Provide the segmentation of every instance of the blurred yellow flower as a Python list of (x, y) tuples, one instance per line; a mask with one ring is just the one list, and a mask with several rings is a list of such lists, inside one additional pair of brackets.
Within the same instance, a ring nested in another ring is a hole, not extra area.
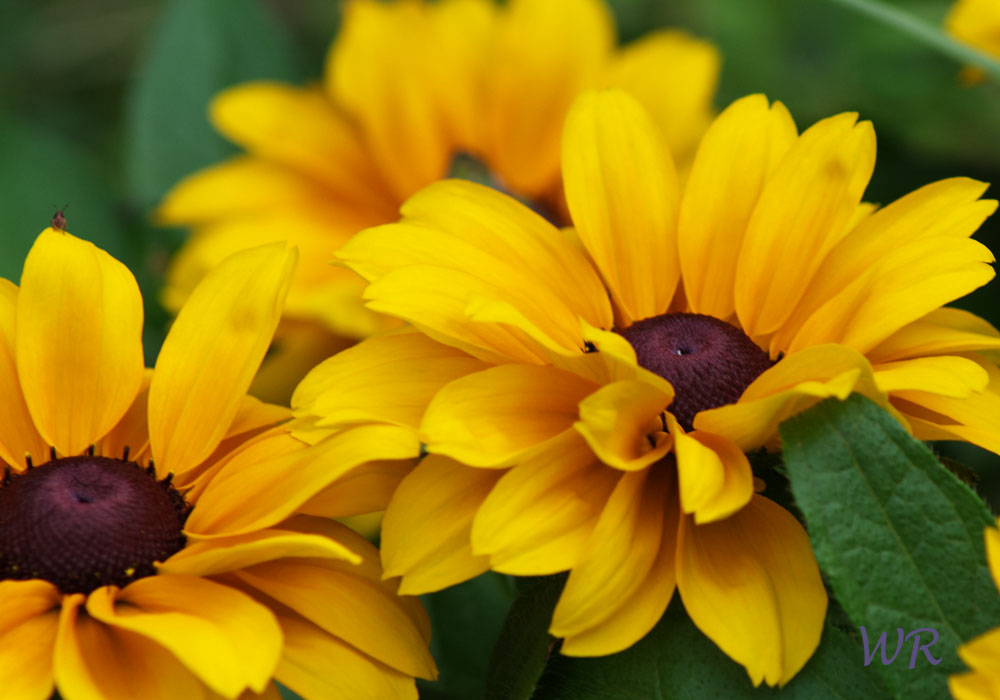
[[(972, 671), (967, 673), (954, 675), (949, 678), (949, 688), (955, 700), (1000, 700), (1000, 628), (996, 628), (958, 647), (958, 655)], [(1000, 528), (986, 528), (984, 532), (988, 562), (994, 582), (1000, 593)]]
[[(951, 8), (945, 20), (945, 28), (953, 37), (992, 56), (1000, 58), (1000, 3), (995, 0), (957, 0)], [(963, 70), (963, 78), (969, 82), (978, 82), (985, 77), (981, 69), (974, 67), (969, 67)]]
[[(997, 205), (979, 198), (987, 186), (961, 177), (928, 185), (879, 210), (860, 201), (875, 165), (873, 127), (850, 113), (826, 119), (799, 134), (786, 108), (757, 94), (735, 102), (707, 129), (683, 188), (653, 119), (634, 98), (619, 90), (586, 91), (570, 110), (563, 136), (562, 173), (574, 229), (562, 229), (498, 191), (463, 181), (440, 181), (408, 199), (401, 221), (358, 233), (337, 256), (370, 282), (364, 296), (371, 309), (409, 321), (413, 327), (371, 338), (317, 366), (292, 397), (303, 437), (311, 440), (351, 426), (384, 424), (416, 430), (429, 454), (402, 480), (386, 511), (381, 548), (387, 575), (402, 575), (401, 592), (434, 591), (491, 569), (514, 575), (570, 574), (550, 626), (566, 655), (590, 656), (618, 652), (641, 638), (660, 618), (676, 588), (695, 624), (759, 683), (784, 684), (802, 668), (819, 642), (827, 600), (807, 535), (794, 517), (757, 490), (745, 451), (778, 444), (778, 423), (824, 399), (862, 391), (922, 438), (968, 440), (1000, 453), (1000, 371), (978, 352), (1000, 349), (1000, 333), (970, 313), (939, 307), (992, 279), (991, 252), (969, 237)], [(373, 444), (371, 459), (387, 458)]]
[(302, 88), (276, 83), (252, 83), (224, 91), (212, 104), (211, 117), (218, 130), (249, 152), (189, 177), (168, 194), (157, 213), (163, 224), (193, 226), (196, 232), (171, 266), (164, 301), (176, 310), (205, 271), (234, 251), (260, 243), (286, 239), (298, 246), (304, 257), (289, 294), (286, 318), (276, 337), (277, 352), (266, 362), (254, 393), (281, 402), (307, 369), (347, 344), (394, 324), (390, 320), (366, 310), (359, 301), (364, 282), (348, 270), (329, 266), (330, 254), (361, 228), (396, 220), (399, 205), (417, 190), (472, 163), (482, 163), (486, 177), (511, 193), (557, 214), (563, 209), (559, 172), (560, 135), (567, 108), (580, 89), (601, 84), (623, 85), (653, 112), (676, 158), (686, 163), (709, 119), (720, 59), (712, 46), (677, 31), (659, 31), (618, 50), (611, 16), (601, 0), (514, 0), (500, 7), (490, 0), (445, 0), (437, 2), (354, 0), (346, 4), (341, 31), (330, 50), (322, 86)]
[(6, 466), (0, 492), (0, 697), (45, 700), (56, 690), (65, 699), (279, 697), (273, 677), (307, 697), (417, 698), (413, 676), (432, 678), (436, 672), (427, 648), (429, 623), (417, 599), (396, 596), (396, 582), (382, 582), (376, 549), (344, 526), (308, 514), (308, 500), (324, 492), (326, 510), (334, 512), (345, 475), (358, 463), (356, 447), (374, 436), (349, 432), (311, 448), (289, 434), (286, 409), (261, 403), (245, 394), (278, 322), (295, 263), (295, 253), (279, 243), (235, 254), (204, 278), (177, 317), (153, 370), (144, 370), (141, 339), (143, 307), (136, 281), (125, 267), (102, 250), (65, 232), (48, 229), (39, 236), (26, 260), (20, 287), (0, 279), (0, 457)]

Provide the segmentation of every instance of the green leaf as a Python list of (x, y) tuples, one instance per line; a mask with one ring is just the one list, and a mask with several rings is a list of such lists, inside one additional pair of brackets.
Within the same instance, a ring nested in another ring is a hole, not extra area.
[(223, 87), (254, 79), (274, 79), (289, 80), (298, 77), (290, 41), (280, 30), (280, 26), (258, 0), (169, 0), (138, 72), (138, 77), (128, 98), (126, 167), (128, 184), (136, 204), (143, 209), (154, 206), (172, 185), (198, 168), (218, 161), (235, 151), (210, 126), (207, 116), (209, 102)]
[[(907, 434), (893, 418), (866, 398), (854, 395), (844, 402), (830, 399), (780, 426), (793, 493), (806, 521), (816, 556), (838, 599), (855, 625), (865, 626), (871, 648), (883, 632), (889, 633), (889, 657), (896, 648), (897, 627), (908, 633), (919, 628), (936, 628), (941, 639), (928, 650), (942, 662), (934, 666), (920, 653), (914, 669), (909, 669), (914, 640), (906, 641), (894, 663), (883, 666), (879, 657), (872, 662), (896, 697), (912, 699), (947, 697), (946, 676), (964, 668), (954, 652), (960, 643), (1000, 623), (1000, 598), (992, 583), (985, 559), (983, 529), (994, 522), (982, 501), (934, 458), (924, 445)], [(923, 644), (932, 639), (924, 633)]]
[(555, 606), (564, 584), (566, 576), (554, 576), (540, 578), (518, 579), (519, 595), (511, 607), (494, 647), (487, 676), (486, 700), (528, 700), (532, 695), (556, 641), (547, 631)]
[(745, 670), (730, 659), (690, 621), (676, 595), (665, 615), (649, 634), (629, 649), (607, 657), (584, 659), (554, 656), (538, 684), (533, 700), (675, 700), (783, 698), (793, 700), (888, 700), (888, 696), (876, 677), (860, 663), (860, 648), (843, 632), (827, 624), (819, 648), (804, 668), (785, 688), (753, 687)]
[(439, 668), (439, 679), (432, 683), (418, 681), (421, 700), (464, 700), (483, 697), (485, 678), (491, 650), (515, 594), (509, 577), (491, 572), (487, 572), (467, 582), (421, 598), (432, 622), (431, 651)]
[(48, 226), (56, 209), (68, 204), (66, 228), (76, 236), (91, 241), (126, 263), (130, 263), (109, 187), (97, 163), (84, 151), (60, 135), (0, 114), (0, 276), (18, 282), (26, 254), (39, 233)]

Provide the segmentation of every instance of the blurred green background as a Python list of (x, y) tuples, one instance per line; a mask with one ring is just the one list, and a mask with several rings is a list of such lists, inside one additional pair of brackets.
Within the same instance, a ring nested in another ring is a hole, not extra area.
[[(338, 23), (339, 3), (326, 0), (8, 0), (0, 5), (0, 275), (16, 279), (32, 239), (65, 203), (69, 230), (106, 248), (134, 269), (147, 303), (147, 360), (154, 360), (168, 320), (157, 303), (158, 287), (169, 254), (183, 240), (184, 232), (156, 229), (150, 223), (150, 210), (171, 184), (196, 168), (218, 160), (233, 149), (213, 133), (205, 117), (207, 100), (223, 86), (254, 78), (275, 78), (303, 82), (319, 78), (324, 54)], [(755, 91), (786, 102), (801, 128), (832, 113), (851, 110), (874, 122), (879, 140), (878, 164), (866, 199), (884, 203), (932, 180), (960, 174), (1000, 183), (1000, 86), (990, 82), (970, 89), (957, 80), (959, 65), (905, 35), (825, 0), (612, 0), (623, 42), (658, 26), (680, 26), (716, 42), (725, 56), (718, 105)], [(1000, 460), (975, 448), (946, 446), (941, 450), (973, 467), (995, 510), (1000, 503)], [(1000, 324), (1000, 283), (995, 283), (959, 303)], [(937, 25), (947, 12), (948, 0), (898, 0), (894, 4)], [(1000, 250), (1000, 217), (993, 217), (977, 236), (995, 251)]]

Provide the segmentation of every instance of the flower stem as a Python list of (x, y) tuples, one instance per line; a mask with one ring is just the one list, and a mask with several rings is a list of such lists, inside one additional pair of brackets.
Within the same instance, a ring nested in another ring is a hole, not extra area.
[(907, 34), (928, 46), (964, 64), (970, 64), (981, 69), (995, 80), (1000, 81), (1000, 62), (984, 53), (950, 37), (938, 28), (900, 9), (879, 0), (830, 0)]

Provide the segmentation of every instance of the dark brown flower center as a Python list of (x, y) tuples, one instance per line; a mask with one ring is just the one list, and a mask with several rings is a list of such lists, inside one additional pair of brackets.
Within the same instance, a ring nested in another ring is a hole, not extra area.
[(698, 412), (736, 402), (748, 385), (773, 364), (768, 355), (738, 328), (711, 316), (676, 312), (642, 320), (619, 332), (635, 348), (638, 364), (669, 381), (675, 390), (675, 398), (669, 409), (684, 430), (691, 430), (694, 418)]
[(182, 529), (190, 508), (168, 480), (157, 481), (152, 469), (144, 469), (134, 462), (86, 455), (56, 459), (20, 474), (7, 474), (0, 489), (0, 580), (44, 579), (56, 585), (62, 593), (88, 593), (103, 585), (122, 585), (155, 573), (154, 562), (161, 561), (183, 548), (186, 542)]

